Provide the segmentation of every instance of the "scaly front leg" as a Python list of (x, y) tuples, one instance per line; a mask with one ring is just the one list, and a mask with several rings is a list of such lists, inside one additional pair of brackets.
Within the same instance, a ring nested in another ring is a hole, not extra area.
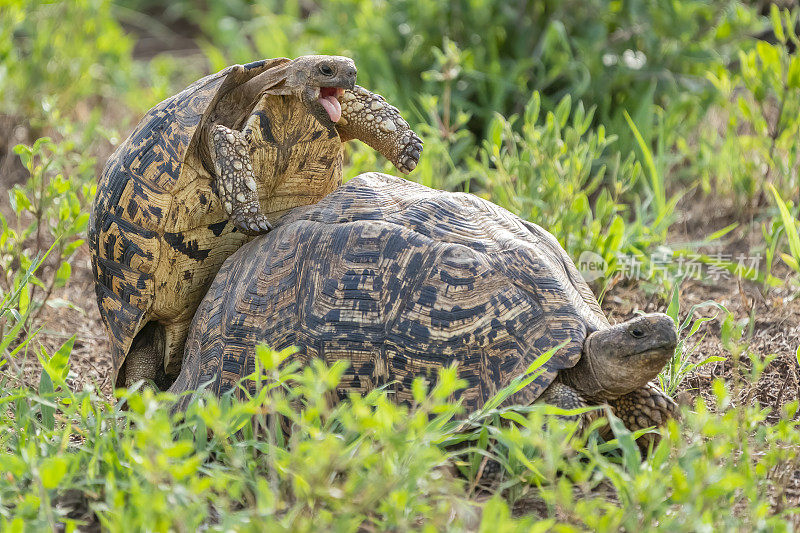
[(256, 235), (269, 231), (271, 226), (266, 216), (260, 212), (257, 188), (249, 153), (249, 147), (244, 135), (240, 132), (221, 125), (215, 125), (212, 130), (211, 145), (217, 182), (217, 189), (225, 211), (239, 230), (248, 235)]
[[(609, 402), (608, 403), (614, 413), (624, 424), (629, 431), (635, 431), (655, 426), (662, 426), (671, 418), (678, 419), (680, 415), (678, 405), (654, 383), (649, 383), (643, 387)], [(658, 441), (657, 435), (647, 434), (640, 438), (639, 443), (642, 448), (646, 449), (651, 442), (655, 445)], [(604, 438), (613, 438), (610, 429), (606, 427), (606, 433), (601, 433)]]
[(677, 404), (656, 385), (649, 382), (647, 385), (608, 403), (617, 417), (621, 419), (627, 428), (632, 431), (653, 426), (660, 426), (665, 424), (669, 418), (678, 418), (680, 413)]
[(335, 125), (343, 142), (353, 139), (361, 140), (382, 154), (404, 174), (411, 172), (416, 167), (422, 152), (422, 141), (410, 128), (408, 124), (400, 115), (399, 111), (382, 97), (356, 85), (353, 90), (345, 90), (341, 98), (342, 112), (341, 118)]

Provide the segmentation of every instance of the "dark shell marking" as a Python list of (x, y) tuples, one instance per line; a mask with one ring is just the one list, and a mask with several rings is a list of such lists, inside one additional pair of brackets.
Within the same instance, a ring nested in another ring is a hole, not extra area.
[(566, 345), (549, 361), (543, 374), (509, 401), (530, 404), (553, 380), (559, 370), (577, 364), (587, 332), (609, 325), (591, 292), (557, 241), (547, 231), (473, 195), (435, 191), (399, 178), (369, 172), (351, 180), (316, 205), (295, 209), (282, 219), (276, 229), (244, 246), (226, 261), (196, 313), (184, 357), (181, 374), (171, 390), (179, 392), (210, 382), (210, 391), (220, 394), (254, 369), (254, 346), (263, 342), (277, 349), (298, 345), (300, 361), (315, 357), (350, 360), (351, 366), (342, 381), (340, 392), (363, 392), (388, 382), (398, 401), (410, 400), (411, 381), (418, 375), (435, 376), (437, 370), (456, 361), (469, 387), (461, 394), (468, 409), (474, 409), (528, 367), (542, 353), (566, 340)]

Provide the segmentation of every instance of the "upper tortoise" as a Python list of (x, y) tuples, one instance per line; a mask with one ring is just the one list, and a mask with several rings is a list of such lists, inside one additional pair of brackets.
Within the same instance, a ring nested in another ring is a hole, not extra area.
[(220, 394), (254, 371), (254, 347), (262, 342), (276, 349), (298, 346), (297, 359), (349, 360), (351, 364), (340, 385), (340, 393), (363, 392), (385, 384), (398, 402), (412, 401), (411, 384), (416, 375), (435, 375), (437, 369), (457, 362), (459, 375), (469, 383), (461, 395), (467, 410), (473, 410), (527, 369), (540, 354), (565, 343), (543, 367), (544, 372), (508, 402), (526, 405), (538, 399), (569, 409), (595, 404), (608, 404), (631, 430), (659, 424), (677, 413), (675, 403), (651, 382), (673, 354), (678, 339), (674, 322), (665, 314), (644, 315), (612, 326), (572, 261), (551, 233), (471, 194), (442, 192), (389, 176), (370, 172), (353, 179), (313, 206), (299, 208), (286, 215), (274, 231), (240, 248), (222, 267), (198, 309), (188, 338), (181, 371), (171, 390), (178, 393), (207, 384), (210, 391)]
[(117, 385), (129, 385), (142, 377), (166, 382), (177, 373), (190, 321), (199, 302), (223, 261), (254, 234), (267, 232), (273, 219), (293, 207), (315, 203), (342, 183), (342, 142), (359, 138), (387, 157), (404, 174), (416, 168), (423, 144), (395, 109), (379, 96), (355, 85), (356, 67), (351, 59), (337, 56), (306, 56), (295, 59), (271, 59), (230, 67), (202, 79), (151, 109), (108, 161), (100, 179), (88, 234), (100, 311), (112, 343), (113, 368)]

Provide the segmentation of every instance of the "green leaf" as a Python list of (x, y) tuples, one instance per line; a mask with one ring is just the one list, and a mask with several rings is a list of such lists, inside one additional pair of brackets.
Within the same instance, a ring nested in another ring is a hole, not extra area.
[(488, 141), (489, 141), (494, 155), (499, 155), (502, 144), (502, 135), (504, 127), (504, 118), (498, 114), (496, 114), (489, 123), (488, 130)]
[(737, 227), (738, 227), (739, 223), (737, 222), (729, 225), (721, 229), (710, 234), (706, 239), (708, 241), (712, 241), (720, 238), (727, 234)]
[(67, 377), (69, 369), (69, 359), (77, 337), (74, 335), (62, 344), (49, 361), (49, 366), (53, 374), (53, 379), (63, 382)]
[(68, 262), (64, 261), (60, 265), (55, 274), (54, 281), (54, 287), (59, 288), (65, 286), (71, 275), (71, 266)]
[(773, 3), (770, 7), (770, 17), (772, 25), (773, 30), (777, 39), (782, 43), (786, 44), (786, 36), (784, 30), (783, 25), (780, 14), (780, 11), (777, 5)]
[(511, 516), (511, 513), (505, 501), (500, 496), (495, 495), (483, 506), (481, 524), (479, 530), (480, 533), (496, 533), (498, 524), (507, 524)]
[(45, 489), (56, 489), (67, 473), (68, 459), (64, 456), (55, 456), (44, 459), (39, 469), (42, 484)]
[(632, 132), (643, 155), (646, 166), (650, 175), (651, 184), (658, 214), (662, 214), (666, 205), (666, 194), (655, 163), (652, 152), (647, 144), (627, 111), (624, 109), (623, 114)]
[(569, 117), (571, 106), (571, 95), (567, 94), (559, 103), (556, 108), (554, 112), (555, 118), (560, 128), (564, 128), (566, 124)]
[[(788, 206), (783, 201), (778, 192), (770, 182), (767, 185), (773, 196), (778, 207), (792, 254), (791, 262), (787, 262), (795, 271), (800, 271), (798, 263), (800, 260), (800, 236), (798, 232), (797, 222), (789, 211)], [(781, 254), (785, 262), (786, 260), (786, 254)]]
[(604, 251), (608, 254), (614, 255), (620, 248), (624, 234), (625, 227), (623, 219), (617, 214), (613, 219), (613, 220), (608, 229), (605, 249)]
[(781, 68), (779, 51), (777, 47), (759, 39), (756, 44), (756, 50), (761, 61), (762, 65), (762, 76), (764, 71), (770, 71), (779, 72)]
[(63, 256), (68, 257), (73, 253), (85, 242), (84, 239), (78, 239), (72, 242), (71, 242), (65, 246), (63, 252)]
[(680, 305), (679, 300), (679, 290), (680, 284), (682, 280), (678, 279), (680, 280), (676, 280), (675, 285), (673, 289), (669, 305), (667, 309), (666, 314), (672, 318), (677, 325), (679, 323), (678, 314)]
[[(48, 430), (53, 431), (55, 427), (55, 420), (54, 416), (55, 410), (53, 406), (43, 402), (40, 405), (41, 421), (43, 426)], [(54, 389), (52, 381), (48, 372), (43, 370), (41, 373), (38, 394), (46, 400), (53, 395)], [(42, 347), (43, 354), (46, 358), (46, 353)]]
[(706, 322), (716, 319), (716, 315), (709, 317), (702, 317), (695, 320), (691, 327), (689, 333), (688, 331), (687, 337), (690, 337), (695, 334), (702, 325)]
[(781, 257), (786, 264), (791, 268), (796, 271), (800, 272), (800, 264), (795, 258), (790, 255), (785, 253), (781, 253)]
[(792, 89), (796, 89), (800, 88), (800, 55), (793, 56), (789, 66), (787, 77), (787, 87)]
[(12, 200), (12, 207), (17, 214), (25, 210), (32, 210), (32, 205), (30, 201), (23, 191), (19, 189), (15, 188), (12, 192), (13, 197)]

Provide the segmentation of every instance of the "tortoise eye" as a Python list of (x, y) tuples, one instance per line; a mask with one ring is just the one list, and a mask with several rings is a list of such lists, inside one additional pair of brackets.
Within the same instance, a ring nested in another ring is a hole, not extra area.
[(332, 76), (333, 72), (332, 68), (327, 64), (322, 64), (319, 66), (319, 70), (323, 75), (328, 76)]
[(635, 338), (641, 338), (645, 336), (645, 332), (641, 328), (637, 327), (633, 327), (629, 329), (629, 331), (630, 335)]

